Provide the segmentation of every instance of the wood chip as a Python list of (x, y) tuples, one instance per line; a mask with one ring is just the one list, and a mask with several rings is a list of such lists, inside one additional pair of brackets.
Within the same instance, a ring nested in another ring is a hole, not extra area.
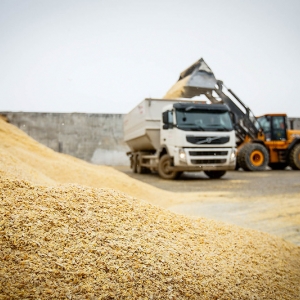
[(172, 213), (164, 209), (145, 202), (150, 197), (156, 197), (154, 203), (163, 197), (176, 198), (175, 194), (164, 192), (133, 180), (109, 167), (94, 166), (68, 156), (56, 153), (34, 141), (16, 128), (0, 120), (0, 264), (0, 299), (294, 299), (300, 299), (300, 248), (279, 238), (260, 232), (241, 228), (202, 218), (194, 219)]

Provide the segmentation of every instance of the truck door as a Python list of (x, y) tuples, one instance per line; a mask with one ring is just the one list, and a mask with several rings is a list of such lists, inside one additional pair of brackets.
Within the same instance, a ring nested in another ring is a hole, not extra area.
[(174, 136), (173, 132), (174, 123), (173, 110), (170, 110), (163, 112), (162, 116), (163, 120), (163, 125), (161, 133), (161, 144), (164, 145), (173, 146), (174, 142)]

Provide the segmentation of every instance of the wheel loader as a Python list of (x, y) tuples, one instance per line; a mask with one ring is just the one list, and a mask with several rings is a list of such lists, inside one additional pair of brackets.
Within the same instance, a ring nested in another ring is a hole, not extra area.
[[(249, 108), (243, 103), (232, 90), (227, 88), (221, 80), (217, 80), (211, 70), (202, 58), (180, 74), (178, 81), (174, 84), (163, 98), (193, 98), (196, 96), (204, 95), (213, 103), (225, 104), (229, 107), (236, 134), (237, 145), (237, 162), (236, 169), (242, 168), (247, 171), (258, 171), (265, 170), (267, 166), (275, 170), (279, 170), (284, 169), (288, 166), (295, 170), (300, 170), (300, 130), (293, 130), (288, 128), (288, 119), (286, 114), (265, 114), (256, 118)], [(215, 89), (209, 90), (205, 89), (207, 82), (215, 84)]]

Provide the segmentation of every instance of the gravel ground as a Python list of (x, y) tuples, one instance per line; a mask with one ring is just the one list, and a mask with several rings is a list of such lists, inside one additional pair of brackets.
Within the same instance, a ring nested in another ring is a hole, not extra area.
[(300, 245), (300, 172), (287, 169), (283, 171), (245, 172), (241, 170), (228, 172), (222, 179), (216, 180), (211, 180), (203, 173), (185, 173), (177, 180), (171, 181), (162, 179), (156, 174), (135, 174), (126, 166), (117, 166), (116, 169), (123, 172), (131, 177), (152, 185), (161, 189), (178, 193), (186, 192), (195, 193), (201, 193), (202, 197), (197, 201), (166, 205), (171, 211), (181, 214), (188, 215), (194, 217), (205, 217), (229, 223), (270, 233), (283, 238), (295, 244)]

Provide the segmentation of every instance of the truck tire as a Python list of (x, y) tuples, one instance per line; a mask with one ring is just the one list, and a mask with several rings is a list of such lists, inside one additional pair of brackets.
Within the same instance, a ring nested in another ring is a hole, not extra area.
[(135, 154), (133, 154), (132, 163), (132, 167), (133, 173), (137, 173), (137, 155)]
[(171, 157), (167, 154), (165, 154), (160, 158), (158, 166), (158, 172), (161, 178), (166, 179), (173, 179), (177, 178), (178, 174), (178, 172), (169, 170), (169, 167), (172, 166), (172, 161)]
[(298, 144), (294, 146), (290, 153), (289, 158), (289, 163), (292, 169), (295, 170), (300, 170), (300, 144)]
[(139, 174), (143, 174), (147, 172), (147, 168), (141, 166), (141, 159), (140, 155), (137, 155), (136, 160), (136, 172)]
[(269, 155), (267, 150), (263, 145), (255, 143), (247, 143), (239, 150), (238, 155), (238, 164), (246, 171), (261, 171), (265, 170), (268, 165), (269, 161)]
[(214, 170), (210, 171), (204, 171), (204, 172), (209, 178), (214, 179), (218, 179), (225, 175), (226, 173), (226, 171), (218, 170), (214, 171)]

